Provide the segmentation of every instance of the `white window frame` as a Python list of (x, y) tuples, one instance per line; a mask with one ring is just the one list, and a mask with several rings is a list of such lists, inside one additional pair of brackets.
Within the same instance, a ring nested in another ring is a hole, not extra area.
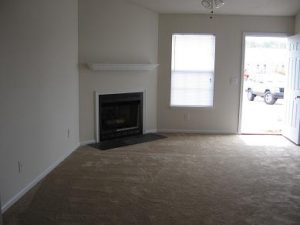
[[(169, 107), (172, 108), (192, 108), (209, 109), (213, 109), (215, 104), (215, 81), (216, 57), (216, 34), (214, 33), (172, 33), (171, 38), (171, 51), (170, 72), (170, 83), (169, 102)], [(173, 48), (173, 36), (175, 35), (210, 35), (215, 37), (215, 47), (214, 64), (213, 83), (213, 87), (212, 96), (213, 100), (212, 105), (173, 105), (171, 104), (172, 86), (172, 74)]]

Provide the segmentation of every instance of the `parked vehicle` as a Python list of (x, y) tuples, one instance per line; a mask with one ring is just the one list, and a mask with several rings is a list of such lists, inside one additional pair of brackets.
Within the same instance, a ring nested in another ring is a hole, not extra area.
[(247, 97), (249, 101), (254, 101), (254, 99), (258, 96), (263, 97), (266, 104), (271, 105), (275, 104), (278, 99), (283, 99), (284, 97), (284, 92), (285, 76), (277, 74), (255, 74), (257, 75), (250, 76), (245, 84), (246, 86)]

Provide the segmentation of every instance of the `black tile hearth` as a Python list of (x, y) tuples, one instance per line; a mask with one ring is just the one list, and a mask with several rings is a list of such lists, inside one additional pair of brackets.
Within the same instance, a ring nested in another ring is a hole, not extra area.
[(125, 146), (143, 143), (157, 140), (162, 139), (167, 137), (165, 136), (154, 133), (151, 133), (147, 134), (129, 137), (117, 139), (105, 141), (98, 143), (90, 144), (90, 146), (101, 150), (106, 150), (120, 147)]

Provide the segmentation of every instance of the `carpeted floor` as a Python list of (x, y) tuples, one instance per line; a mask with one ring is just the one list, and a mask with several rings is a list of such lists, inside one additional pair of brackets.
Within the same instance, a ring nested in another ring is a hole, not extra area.
[(48, 225), (52, 224), (67, 225), (197, 225), (300, 225), (300, 148), (294, 145), (280, 136), (224, 136), (171, 134), (166, 139), (104, 151), (100, 151), (91, 147), (83, 147), (77, 150), (39, 184), (16, 204), (7, 211), (4, 216), (5, 225)]

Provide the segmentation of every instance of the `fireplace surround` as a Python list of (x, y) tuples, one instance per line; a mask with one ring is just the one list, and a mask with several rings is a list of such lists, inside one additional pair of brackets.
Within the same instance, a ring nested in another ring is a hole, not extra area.
[(96, 117), (97, 129), (96, 133), (97, 137), (97, 142), (101, 142), (125, 137), (134, 136), (143, 134), (143, 92), (125, 92), (127, 93), (106, 94), (102, 94), (96, 93)]

